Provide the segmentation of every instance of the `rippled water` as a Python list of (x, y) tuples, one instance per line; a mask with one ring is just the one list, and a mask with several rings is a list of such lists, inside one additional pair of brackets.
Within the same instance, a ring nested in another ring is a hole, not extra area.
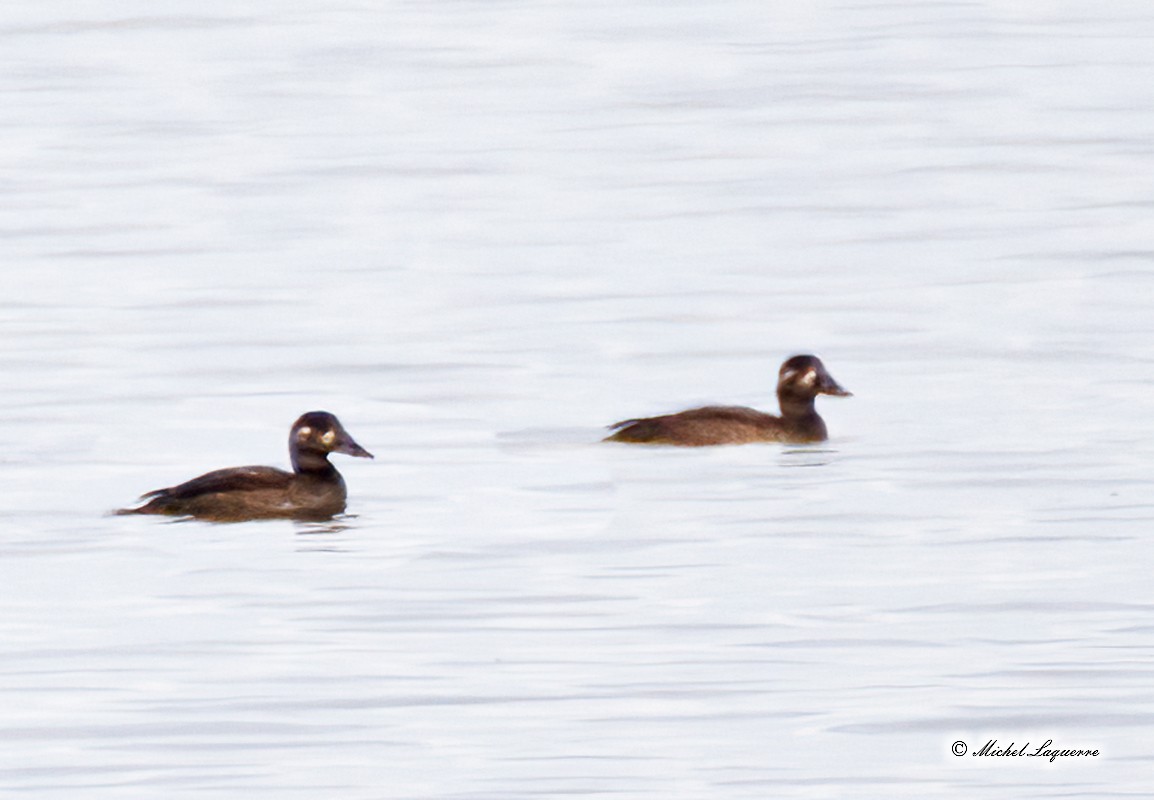
[[(0, 13), (0, 238), (5, 252), (0, 310), (0, 401), (8, 433), (0, 460), (0, 794), (24, 797), (514, 798), (564, 796), (767, 798), (968, 796), (985, 788), (1020, 797), (1147, 796), (1154, 703), (1151, 462), (1154, 455), (1154, 188), (1154, 11), (1143, 3), (899, 4), (629, 3), (301, 3), (8, 4)], [(178, 523), (105, 515), (141, 493), (224, 465), (287, 462), (284, 439), (297, 414), (328, 408), (377, 459), (343, 461), (351, 514), (331, 525)], [(714, 401), (771, 407), (776, 366), (792, 352), (817, 352), (855, 398), (819, 400), (833, 437), (821, 447), (756, 446), (683, 451), (598, 444), (607, 422)], [(976, 751), (988, 740), (1100, 749), (1091, 759), (954, 757), (955, 740)]]

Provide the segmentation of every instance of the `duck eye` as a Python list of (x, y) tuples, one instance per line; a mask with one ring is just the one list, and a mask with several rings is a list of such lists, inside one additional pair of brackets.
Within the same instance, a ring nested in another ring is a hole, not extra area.
[(816, 370), (810, 369), (802, 376), (801, 383), (807, 386), (813, 385), (817, 379), (817, 375)]
[(334, 431), (330, 430), (323, 434), (321, 438), (322, 442), (326, 445), (330, 445), (335, 441), (336, 435)]
[(297, 433), (298, 439), (303, 440), (307, 439), (311, 435), (312, 431), (311, 427), (307, 426), (304, 426), (299, 429)]

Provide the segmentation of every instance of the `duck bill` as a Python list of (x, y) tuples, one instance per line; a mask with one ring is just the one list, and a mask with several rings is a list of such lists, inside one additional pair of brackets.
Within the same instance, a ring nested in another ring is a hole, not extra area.
[(822, 374), (819, 386), (819, 392), (826, 395), (846, 397), (852, 396), (852, 393), (839, 385), (832, 377), (827, 374)]
[(355, 457), (374, 458), (373, 455), (358, 444), (350, 437), (345, 437), (336, 449), (336, 452), (347, 454)]

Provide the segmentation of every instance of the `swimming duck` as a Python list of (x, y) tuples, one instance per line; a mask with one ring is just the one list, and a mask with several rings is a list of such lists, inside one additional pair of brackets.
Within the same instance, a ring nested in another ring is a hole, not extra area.
[(291, 518), (309, 520), (325, 520), (345, 511), (347, 493), (343, 478), (327, 459), (333, 452), (368, 458), (374, 457), (354, 441), (334, 415), (323, 410), (303, 414), (292, 426), (288, 443), (293, 472), (265, 466), (248, 466), (222, 469), (210, 472), (176, 486), (152, 491), (141, 497), (148, 502), (139, 507), (119, 510), (119, 514), (151, 514), (194, 517), (212, 521), (237, 521), (272, 518)]
[(711, 406), (663, 416), (625, 420), (611, 425), (609, 430), (616, 430), (605, 441), (686, 446), (701, 446), (763, 442), (806, 443), (819, 442), (828, 439), (826, 425), (814, 408), (816, 395), (853, 396), (833, 379), (819, 359), (812, 355), (797, 355), (784, 362), (779, 372), (777, 394), (781, 410), (780, 417), (745, 407)]

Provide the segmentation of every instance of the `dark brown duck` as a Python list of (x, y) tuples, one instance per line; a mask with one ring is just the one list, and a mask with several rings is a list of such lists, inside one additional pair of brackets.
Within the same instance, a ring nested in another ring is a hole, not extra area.
[(816, 395), (852, 396), (831, 377), (818, 357), (811, 355), (798, 355), (787, 360), (780, 368), (777, 391), (782, 416), (776, 416), (745, 407), (711, 406), (663, 416), (625, 420), (609, 427), (616, 431), (605, 441), (686, 446), (701, 446), (763, 442), (806, 443), (819, 442), (828, 439), (826, 425), (815, 409)]
[(293, 472), (265, 466), (244, 466), (213, 471), (176, 486), (152, 491), (141, 498), (148, 501), (141, 507), (119, 510), (119, 514), (150, 514), (195, 517), (206, 520), (226, 522), (273, 518), (290, 518), (308, 520), (328, 519), (345, 511), (347, 494), (344, 480), (328, 459), (329, 453), (344, 453), (352, 456), (372, 458), (371, 454), (355, 442), (334, 415), (320, 410), (303, 414), (293, 425), (288, 439)]

